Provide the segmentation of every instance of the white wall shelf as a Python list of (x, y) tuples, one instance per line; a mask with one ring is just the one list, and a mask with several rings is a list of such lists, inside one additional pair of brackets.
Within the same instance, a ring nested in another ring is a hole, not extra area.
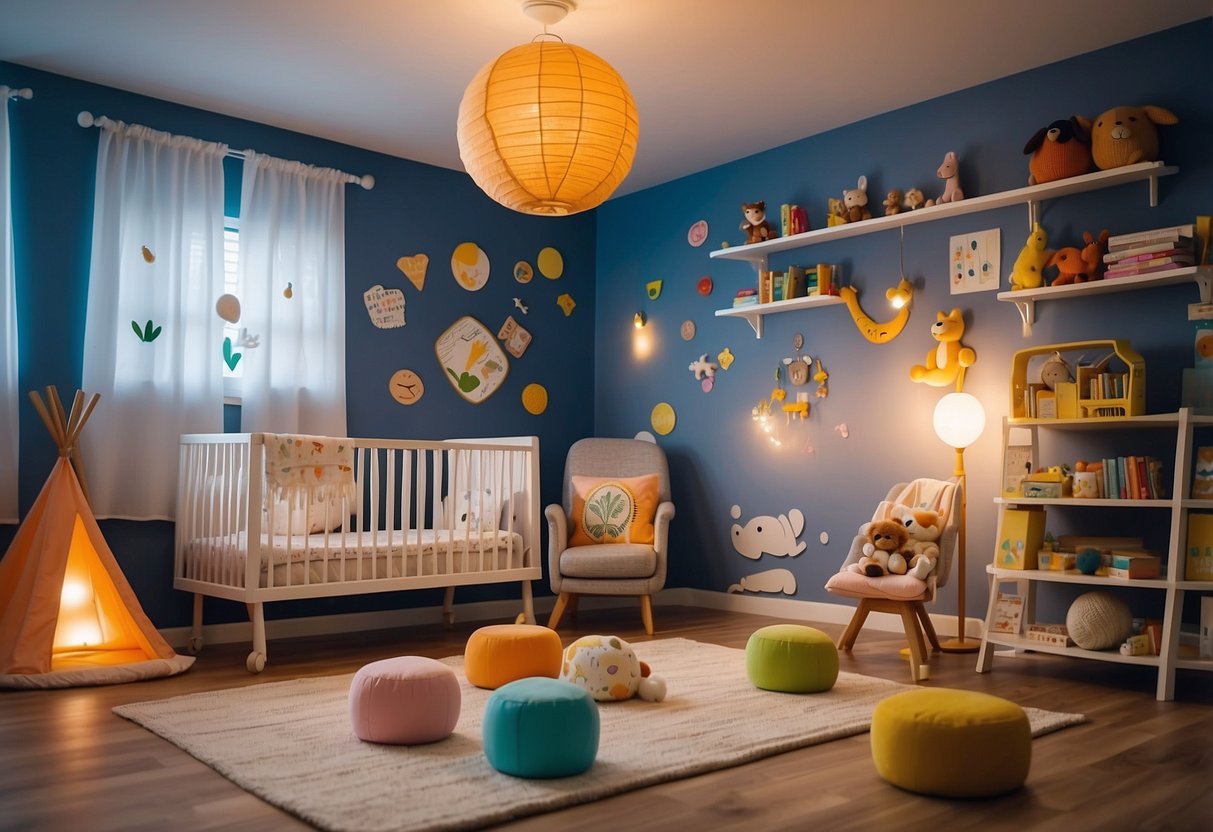
[[(1150, 207), (1157, 206), (1157, 181), (1159, 177), (1175, 174), (1179, 168), (1159, 162), (1145, 162), (993, 194), (967, 198), (963, 200), (866, 220), (818, 229), (756, 243), (723, 248), (710, 252), (711, 259), (748, 261), (759, 271), (767, 269), (769, 255), (842, 239), (1020, 204), (1029, 205), (1028, 229), (1037, 221), (1039, 203), (1044, 200), (1141, 181), (1148, 181)], [(757, 338), (762, 338), (762, 320), (765, 315), (843, 302), (837, 297), (824, 296), (794, 299), (755, 306), (717, 310), (716, 316), (745, 318), (754, 330)], [(1049, 291), (1025, 290), (1013, 299), (999, 295), (999, 299), (1015, 300), (1024, 321), (1024, 335), (1030, 333), (1035, 301), (1039, 296), (1028, 296), (1025, 292)], [(1202, 299), (1208, 299), (1210, 278), (1205, 274), (1203, 278), (1186, 275), (1173, 281), (1197, 279), (1201, 286)]]
[(759, 269), (765, 269), (770, 254), (881, 231), (1019, 204), (1029, 204), (1029, 229), (1035, 220), (1038, 204), (1045, 200), (1144, 180), (1148, 181), (1150, 206), (1157, 206), (1157, 178), (1178, 173), (1178, 168), (1159, 162), (1145, 162), (1041, 184), (962, 200), (857, 222), (827, 227), (756, 243), (724, 248), (710, 252), (710, 258), (753, 262)]
[(723, 317), (741, 317), (746, 319), (753, 329), (758, 339), (763, 337), (763, 319), (764, 315), (816, 307), (843, 304), (843, 299), (838, 295), (818, 295), (791, 299), (762, 304), (755, 304), (717, 310), (714, 316)]
[(1021, 316), (1023, 337), (1030, 336), (1035, 318), (1035, 305), (1037, 301), (1058, 300), (1101, 294), (1153, 288), (1168, 285), (1192, 282), (1197, 283), (1201, 303), (1210, 302), (1213, 279), (1213, 266), (1179, 268), (1142, 275), (1113, 278), (1059, 286), (1053, 286), (998, 292), (997, 300), (1015, 304)]

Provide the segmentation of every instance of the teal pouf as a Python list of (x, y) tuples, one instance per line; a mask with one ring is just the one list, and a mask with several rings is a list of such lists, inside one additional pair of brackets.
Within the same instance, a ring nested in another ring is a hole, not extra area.
[(508, 683), (494, 691), (486, 704), (483, 721), (483, 745), (486, 758), (496, 771), (522, 778), (555, 778), (576, 775), (588, 770), (594, 762), (598, 748), (600, 723), (597, 704), (585, 689), (561, 680), (543, 677), (530, 677)]
[(824, 633), (808, 626), (793, 624), (778, 624), (761, 628), (752, 634), (746, 646), (746, 671), (749, 679), (757, 688), (779, 692), (804, 693), (822, 692), (831, 689), (837, 680), (839, 669), (838, 653), (833, 641)]

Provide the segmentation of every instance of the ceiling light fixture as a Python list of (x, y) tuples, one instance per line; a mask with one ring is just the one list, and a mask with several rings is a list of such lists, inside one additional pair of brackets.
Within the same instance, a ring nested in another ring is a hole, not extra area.
[(523, 12), (544, 25), (544, 33), (528, 44), (511, 49), (484, 66), (467, 87), (460, 105), (457, 133), (461, 159), (467, 172), (488, 196), (504, 206), (523, 213), (542, 215), (569, 215), (596, 207), (610, 196), (630, 171), (638, 143), (638, 121), (635, 103), (625, 82), (611, 66), (594, 54), (545, 31), (575, 8), (574, 0), (522, 0)]

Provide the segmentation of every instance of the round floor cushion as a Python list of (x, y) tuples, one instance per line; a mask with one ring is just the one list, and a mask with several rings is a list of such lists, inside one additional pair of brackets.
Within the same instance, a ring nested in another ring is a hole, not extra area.
[(870, 732), (872, 755), (878, 774), (892, 784), (915, 793), (947, 797), (985, 797), (1007, 793), (1024, 785), (1029, 769), (1031, 756), (1031, 729), (1024, 710), (1012, 702), (984, 693), (942, 688), (912, 690), (885, 698), (874, 709)]
[(809, 693), (829, 690), (836, 682), (839, 671), (839, 660), (837, 650), (832, 640), (824, 633), (808, 626), (793, 624), (780, 624), (763, 627), (754, 632), (749, 639), (745, 651), (747, 676), (756, 687), (767, 690), (796, 693)]
[(464, 654), (466, 679), (472, 684), (483, 689), (495, 689), (509, 682), (528, 677), (559, 677), (563, 647), (556, 631), (543, 626), (522, 624), (486, 625), (474, 631), (467, 641)]
[(416, 656), (404, 656), (374, 662), (363, 667), (354, 675), (349, 692), (349, 712), (354, 733), (362, 740), (386, 744), (414, 745), (438, 741), (450, 735), (454, 729), (461, 711), (461, 693), (458, 678), (450, 667), (434, 659)]
[(487, 761), (499, 772), (523, 778), (557, 778), (580, 774), (593, 766), (599, 743), (599, 716), (597, 704), (586, 689), (561, 680), (543, 677), (529, 677), (505, 684), (491, 694), (485, 708), (483, 720), (483, 746)]

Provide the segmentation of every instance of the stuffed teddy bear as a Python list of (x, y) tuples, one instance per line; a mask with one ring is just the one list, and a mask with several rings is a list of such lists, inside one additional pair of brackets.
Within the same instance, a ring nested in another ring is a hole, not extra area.
[(1010, 285), (1012, 290), (1031, 288), (1037, 288), (1043, 285), (1043, 271), (1054, 252), (1047, 248), (1048, 239), (1047, 232), (1036, 222), (1027, 238), (1024, 247), (1016, 258), (1010, 277)]
[(954, 308), (950, 313), (938, 312), (936, 321), (931, 328), (932, 337), (939, 342), (936, 348), (927, 354), (925, 365), (913, 365), (910, 370), (910, 378), (916, 382), (922, 382), (932, 386), (945, 387), (954, 384), (962, 369), (971, 366), (975, 363), (975, 351), (971, 348), (963, 346), (960, 341), (964, 331), (963, 315), (959, 308)]
[(742, 204), (742, 208), (744, 219), (739, 228), (747, 234), (746, 244), (751, 244), (779, 237), (773, 227), (765, 218), (765, 201)]
[(843, 213), (844, 221), (849, 223), (869, 219), (873, 216), (868, 208), (867, 183), (866, 176), (860, 176), (857, 181), (857, 187), (853, 189), (844, 189), (843, 194)]
[(906, 506), (896, 505), (893, 510), (893, 518), (902, 523), (908, 534), (907, 552), (910, 556), (906, 573), (924, 581), (935, 568), (940, 552), (937, 542), (942, 534), (942, 519), (939, 513), (933, 510), (914, 509)]
[(1102, 170), (1149, 161), (1156, 161), (1159, 155), (1158, 138), (1155, 125), (1173, 125), (1178, 123), (1178, 118), (1167, 109), (1152, 105), (1146, 105), (1141, 107), (1127, 106), (1115, 107), (1104, 112), (1094, 122), (1084, 117), (1076, 117), (1083, 126), (1090, 131), (1093, 159), (1097, 168)]
[(885, 216), (891, 216), (900, 213), (902, 209), (901, 203), (904, 196), (900, 190), (895, 189), (889, 191), (883, 203)]
[(925, 206), (925, 197), (922, 191), (917, 188), (910, 188), (905, 192), (904, 207), (912, 211)]
[(666, 697), (666, 682), (660, 677), (652, 675), (648, 665), (638, 659), (632, 645), (617, 636), (592, 635), (582, 637), (574, 641), (564, 650), (560, 678), (584, 689), (597, 701), (625, 700), (637, 695), (645, 701), (660, 702)]
[(826, 200), (828, 205), (827, 212), (827, 227), (831, 227), (847, 223), (844, 206), (842, 200), (830, 197)]
[[(891, 573), (901, 574), (905, 572), (906, 564), (904, 552), (909, 536), (904, 525), (896, 520), (886, 519), (863, 524), (858, 532), (867, 538), (862, 549), (863, 555), (854, 563), (849, 566), (848, 570), (872, 577), (878, 577)], [(894, 572), (899, 566), (901, 572)]]
[(1055, 121), (1037, 131), (1026, 144), (1023, 153), (1030, 156), (1028, 185), (1044, 183), (1087, 173), (1091, 169), (1092, 161), (1089, 132), (1082, 124), (1079, 117), (1073, 116), (1068, 119)]

